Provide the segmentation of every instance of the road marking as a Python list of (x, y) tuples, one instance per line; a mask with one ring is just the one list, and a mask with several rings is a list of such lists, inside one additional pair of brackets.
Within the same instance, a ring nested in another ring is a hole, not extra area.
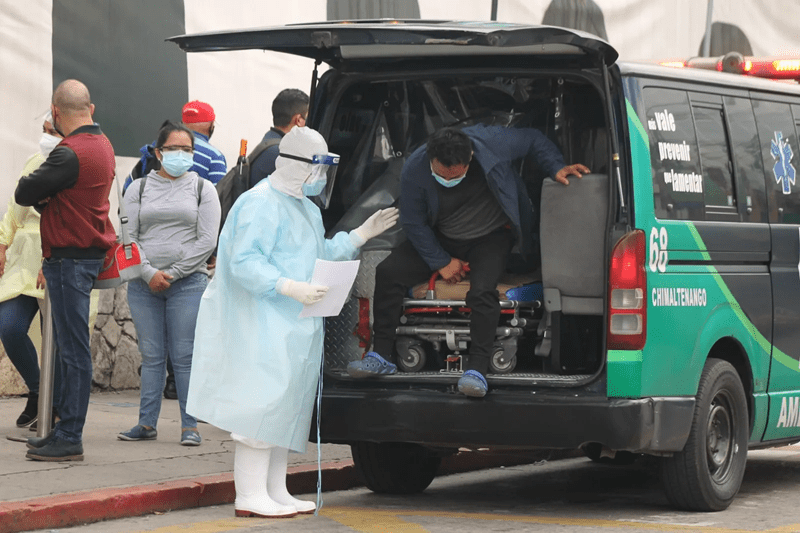
[(800, 524), (782, 526), (769, 530), (750, 530), (691, 524), (649, 523), (637, 521), (569, 518), (565, 517), (525, 516), (499, 514), (409, 510), (375, 510), (345, 507), (329, 507), (323, 509), (320, 514), (332, 519), (361, 533), (386, 533), (387, 531), (409, 533), (430, 533), (425, 529), (406, 520), (415, 517), (430, 517), (526, 523), (549, 525), (637, 529), (655, 531), (699, 531), (705, 533), (745, 533), (749, 532), (768, 533), (792, 533), (800, 531)]
[[(633, 519), (629, 520), (612, 520), (538, 516), (528, 516), (482, 513), (466, 513), (439, 511), (403, 510), (378, 510), (348, 507), (324, 507), (320, 513), (321, 516), (341, 524), (359, 533), (431, 533), (420, 525), (412, 522), (415, 517), (426, 517), (510, 522), (546, 525), (625, 529), (636, 529), (650, 531), (690, 531), (706, 533), (794, 533), (800, 530), (800, 524), (786, 525), (767, 530), (754, 530), (711, 526), (706, 522), (700, 522), (696, 524), (663, 522), (659, 523)], [(167, 526), (152, 530), (147, 530), (147, 533), (220, 533), (237, 529), (256, 527), (270, 519), (236, 518), (224, 519)], [(304, 515), (280, 521), (288, 526), (295, 524), (297, 520), (309, 520), (314, 519), (313, 515)]]
[(398, 514), (417, 516), (421, 514), (416, 512), (378, 511), (365, 509), (333, 507), (334, 508), (323, 508), (320, 514), (352, 529), (360, 533), (430, 533), (418, 524), (411, 523), (399, 518)]

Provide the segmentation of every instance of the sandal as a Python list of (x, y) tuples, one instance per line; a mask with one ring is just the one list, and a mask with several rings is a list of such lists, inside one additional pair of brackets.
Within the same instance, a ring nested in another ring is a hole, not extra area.
[(380, 375), (391, 375), (397, 373), (397, 366), (381, 357), (377, 352), (369, 352), (360, 360), (350, 362), (347, 367), (347, 373), (354, 378), (362, 378)]
[(488, 391), (488, 384), (484, 376), (479, 372), (475, 370), (467, 370), (458, 381), (458, 391), (466, 395), (473, 397), (484, 397)]

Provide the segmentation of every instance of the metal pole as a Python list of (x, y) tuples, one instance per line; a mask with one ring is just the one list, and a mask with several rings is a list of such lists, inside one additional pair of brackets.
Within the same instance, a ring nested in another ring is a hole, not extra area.
[(497, 20), (498, 0), (492, 0), (491, 11), (491, 21), (495, 21)]
[(703, 42), (703, 46), (702, 57), (710, 57), (710, 50), (711, 42), (710, 44), (713, 13), (713, 0), (708, 0), (707, 9), (707, 13), (706, 28), (705, 37)]
[(38, 412), (37, 437), (44, 437), (49, 434), (52, 423), (52, 411), (55, 362), (54, 358), (53, 325), (51, 308), (47, 286), (45, 286), (44, 304), (41, 311), (43, 316), (42, 335), (42, 352), (40, 374)]

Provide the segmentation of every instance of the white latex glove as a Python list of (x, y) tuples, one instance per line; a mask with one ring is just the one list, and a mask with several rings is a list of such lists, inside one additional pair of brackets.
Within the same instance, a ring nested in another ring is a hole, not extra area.
[(360, 226), (352, 231), (351, 235), (356, 238), (352, 239), (358, 248), (372, 238), (377, 236), (395, 225), (399, 217), (399, 210), (394, 207), (378, 210), (372, 215)]
[(315, 285), (305, 282), (297, 281), (286, 278), (281, 278), (276, 286), (276, 291), (281, 294), (292, 298), (305, 305), (309, 305), (320, 301), (325, 295), (329, 289), (327, 286)]

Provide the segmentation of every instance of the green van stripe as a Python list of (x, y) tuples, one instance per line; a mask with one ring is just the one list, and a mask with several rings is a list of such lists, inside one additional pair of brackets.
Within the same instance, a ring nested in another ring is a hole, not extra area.
[(626, 100), (626, 106), (629, 120), (633, 123), (642, 139), (647, 142), (649, 138), (647, 133), (637, 114), (633, 108), (627, 97)]
[(643, 359), (643, 350), (628, 351), (630, 350), (609, 350), (607, 358), (608, 362), (641, 362)]
[[(764, 337), (746, 316), (735, 298), (732, 294), (724, 281), (715, 268), (711, 266), (706, 266), (709, 271), (739, 320), (759, 346), (767, 353), (772, 353), (773, 358), (796, 372), (800, 372), (797, 361), (789, 357), (774, 346)], [(702, 238), (693, 223), (688, 222), (687, 225), (699, 249), (703, 251), (703, 258), (710, 261), (710, 254), (708, 254)]]

